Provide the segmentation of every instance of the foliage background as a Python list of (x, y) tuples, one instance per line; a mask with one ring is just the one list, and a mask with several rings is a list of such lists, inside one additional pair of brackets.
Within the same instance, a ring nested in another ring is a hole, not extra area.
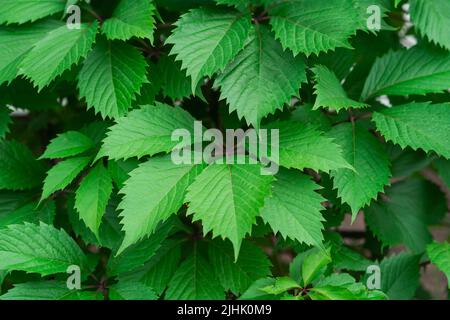
[[(449, 223), (450, 89), (450, 2), (446, 0), (375, 1), (357, 0), (183, 0), (45, 1), (0, 0), (0, 299), (380, 299), (447, 298), (450, 269)], [(259, 176), (259, 165), (197, 165), (176, 167), (165, 154), (174, 148), (169, 134), (176, 128), (191, 129), (195, 118), (209, 128), (276, 128), (280, 130), (280, 172), (275, 178)], [(67, 29), (65, 9), (74, 3), (81, 6), (82, 29)], [(68, 290), (66, 269), (71, 265), (81, 266), (82, 290)], [(371, 265), (381, 266), (381, 290), (368, 290), (366, 268)], [(376, 3), (383, 17), (380, 31), (367, 29), (368, 6)]]

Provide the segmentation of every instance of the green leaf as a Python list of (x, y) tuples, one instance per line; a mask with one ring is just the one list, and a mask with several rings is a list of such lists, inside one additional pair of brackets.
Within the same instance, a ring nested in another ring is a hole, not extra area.
[(359, 253), (351, 249), (344, 245), (340, 245), (342, 246), (338, 246), (331, 251), (333, 266), (337, 269), (343, 269), (353, 271), (366, 271), (368, 266), (374, 263), (363, 256)]
[(112, 300), (156, 300), (157, 297), (154, 291), (149, 287), (139, 282), (127, 281), (123, 281), (119, 280), (118, 284), (115, 284), (109, 288), (109, 299)]
[(272, 196), (266, 199), (261, 215), (265, 222), (269, 224), (275, 233), (280, 232), (281, 235), (310, 245), (320, 246), (323, 240), (322, 232), (324, 219), (320, 211), (324, 209), (320, 203), (326, 200), (314, 191), (321, 187), (312, 181), (310, 177), (294, 170), (282, 169), (277, 175), (273, 187)]
[[(0, 105), (5, 106), (12, 106), (17, 109), (18, 108), (33, 111), (46, 111), (53, 108), (57, 109), (61, 107), (61, 103), (58, 103), (58, 94), (54, 91), (53, 91), (48, 88), (44, 88), (42, 91), (38, 92), (28, 80), (20, 78), (16, 78), (10, 85), (3, 84), (5, 85), (0, 86)], [(43, 124), (40, 122), (36, 124)]]
[[(0, 209), (0, 229), (15, 224), (21, 224), (25, 222), (36, 223), (43, 222), (47, 224), (52, 224), (56, 213), (55, 202), (49, 202), (37, 208), (37, 202), (32, 202), (23, 205), (18, 203), (16, 208), (12, 209), (7, 209), (3, 211), (3, 204), (1, 204)], [(1, 199), (6, 196), (5, 194), (0, 194)]]
[(350, 99), (347, 95), (335, 74), (326, 67), (318, 64), (313, 70), (314, 71), (316, 84), (314, 88), (317, 96), (313, 109), (317, 111), (320, 107), (332, 109), (338, 112), (343, 109), (368, 107), (367, 104)]
[(427, 253), (429, 257), (431, 262), (437, 266), (442, 272), (444, 272), (447, 278), (448, 286), (450, 288), (450, 244), (447, 242), (437, 243), (439, 242), (433, 242), (427, 246)]
[(70, 6), (75, 5), (80, 1), (78, 0), (66, 0), (66, 4), (65, 9), (66, 15), (67, 13), (67, 12)]
[[(308, 168), (318, 171), (320, 170), (325, 172), (336, 169), (343, 168), (352, 168), (348, 162), (343, 158), (342, 149), (334, 140), (325, 135), (314, 126), (310, 125), (305, 125), (299, 122), (290, 120), (291, 121), (277, 121), (266, 127), (269, 129), (279, 129), (279, 164), (287, 168), (293, 168), (301, 170)], [(267, 150), (272, 150), (277, 147), (271, 145)], [(276, 158), (271, 160), (276, 162)]]
[(210, 261), (217, 279), (225, 290), (229, 290), (236, 295), (245, 292), (253, 282), (270, 274), (271, 263), (267, 257), (260, 248), (248, 242), (243, 242), (238, 260), (235, 262), (232, 245), (227, 242), (216, 240), (208, 244)]
[(68, 211), (68, 217), (74, 234), (82, 239), (84, 243), (100, 247), (104, 247), (115, 251), (120, 245), (123, 239), (124, 234), (121, 230), (120, 220), (116, 209), (118, 201), (117, 197), (112, 197), (108, 204), (105, 214), (103, 215), (102, 222), (99, 228), (99, 235), (97, 236), (92, 232), (80, 218), (75, 206), (75, 196), (72, 195), (68, 197), (67, 207)]
[(70, 158), (60, 162), (53, 167), (48, 171), (47, 176), (44, 181), (43, 192), (42, 191), (41, 201), (47, 198), (55, 192), (63, 189), (69, 185), (88, 164), (92, 158), (88, 157), (77, 157), (75, 158)]
[(301, 289), (301, 287), (297, 282), (292, 279), (288, 277), (278, 277), (272, 285), (262, 288), (261, 290), (266, 292), (272, 295), (276, 295), (287, 292), (288, 291), (294, 289)]
[(85, 135), (91, 139), (94, 143), (96, 146), (100, 144), (102, 140), (106, 137), (106, 133), (107, 129), (110, 124), (109, 122), (105, 121), (96, 121), (89, 123), (80, 129), (79, 132)]
[(108, 271), (108, 275), (113, 276), (122, 274), (143, 266), (146, 262), (154, 256), (161, 246), (164, 240), (166, 239), (173, 228), (174, 224), (173, 219), (160, 224), (156, 230), (156, 232), (137, 243), (124, 249), (122, 244), (122, 246), (109, 261), (107, 267)]
[(139, 164), (139, 160), (132, 158), (134, 159), (123, 160), (119, 160), (115, 161), (111, 160), (108, 163), (108, 170), (110, 175), (118, 189), (122, 189), (126, 181), (129, 177), (129, 173), (133, 170), (137, 168)]
[(429, 93), (439, 93), (450, 88), (450, 53), (430, 48), (415, 47), (409, 50), (391, 51), (382, 57), (377, 59), (373, 66), (365, 83), (361, 98), (365, 100), (383, 95), (408, 95), (412, 94), (423, 95)]
[(358, 300), (354, 293), (351, 292), (348, 288), (340, 286), (334, 286), (331, 285), (327, 286), (316, 287), (312, 288), (308, 296), (313, 300)]
[(4, 295), (0, 296), (0, 300), (98, 300), (101, 295), (97, 292), (92, 291), (72, 290), (68, 289), (65, 281), (39, 281), (37, 282), (29, 282), (17, 284)]
[(247, 291), (243, 293), (239, 299), (240, 300), (267, 300), (274, 299), (274, 295), (269, 294), (262, 289), (264, 289), (274, 285), (276, 280), (273, 278), (264, 278), (256, 281), (249, 287)]
[[(139, 281), (154, 289), (157, 294), (160, 295), (164, 292), (169, 282), (177, 270), (181, 259), (181, 246), (178, 240), (169, 240), (162, 244), (160, 249), (146, 264), (143, 268), (144, 272), (139, 278)], [(136, 275), (136, 271), (132, 273)]]
[(34, 21), (56, 13), (61, 12), (65, 9), (65, 0), (48, 0), (44, 1), (40, 0), (0, 0), (0, 6), (2, 10), (0, 12), (0, 24), (23, 23), (30, 21)]
[(376, 125), (378, 131), (388, 140), (400, 145), (403, 148), (410, 147), (416, 150), (420, 148), (427, 152), (434, 151), (448, 159), (450, 158), (450, 144), (446, 142), (450, 140), (450, 133), (448, 129), (450, 126), (450, 103), (436, 104), (425, 103), (413, 103), (397, 106), (374, 113), (372, 118)]
[(155, 24), (154, 16), (156, 12), (156, 8), (151, 0), (121, 0), (115, 10), (111, 18), (108, 19), (103, 23), (102, 28), (103, 33), (111, 40), (118, 39), (123, 40), (127, 40), (133, 37), (142, 38), (146, 38), (153, 42), (153, 31)]
[(255, 7), (265, 5), (265, 6), (269, 5), (272, 1), (273, 0), (215, 0), (216, 3), (226, 5), (233, 6), (243, 11), (245, 10), (249, 7)]
[(382, 291), (387, 294), (388, 298), (394, 300), (405, 300), (412, 299), (419, 285), (419, 263), (420, 257), (405, 253), (402, 253), (383, 260), (380, 265), (381, 271), (381, 281)]
[(142, 164), (130, 173), (130, 177), (126, 182), (124, 187), (120, 192), (125, 195), (119, 206), (121, 213), (123, 229), (125, 232), (125, 238), (121, 250), (143, 238), (145, 236), (153, 233), (160, 222), (166, 220), (172, 215), (176, 213), (183, 203), (186, 189), (202, 171), (203, 166), (194, 164), (190, 165), (177, 165), (172, 162), (170, 155), (162, 157), (155, 157)]
[[(8, 274), (9, 273), (3, 270), (0, 270), (0, 287), (3, 283), (3, 282)], [(1, 301), (1, 297), (0, 295), (0, 299)]]
[[(390, 12), (394, 11), (392, 4), (392, 0), (355, 0), (359, 10), (359, 16), (360, 24), (358, 29), (362, 30), (376, 34), (380, 30), (395, 31), (396, 29), (385, 22), (383, 18), (388, 17)], [(378, 18), (377, 16), (378, 12), (375, 10), (380, 10), (379, 13), (381, 14), (380, 29), (378, 30), (369, 24), (375, 22), (374, 20)], [(373, 9), (375, 5), (376, 9)]]
[[(134, 103), (137, 105), (152, 105), (155, 103), (156, 97), (160, 92), (162, 88), (162, 77), (159, 72), (157, 65), (151, 61), (148, 61), (149, 66), (147, 69), (148, 76), (147, 74), (148, 81), (142, 85), (139, 95), (136, 98)], [(189, 88), (189, 94), (191, 94), (190, 85), (190, 81), (187, 81)], [(158, 60), (159, 63), (162, 60)]]
[(218, 77), (215, 82), (216, 88), (221, 87), (221, 99), (226, 99), (229, 105), (230, 113), (236, 111), (239, 118), (244, 117), (248, 124), (258, 127), (262, 118), (282, 108), (285, 103), (289, 103), (292, 97), (297, 95), (302, 82), (306, 82), (305, 63), (302, 57), (294, 58), (290, 52), (284, 51), (281, 46), (273, 37), (268, 29), (261, 25), (254, 28), (243, 49)]
[(314, 105), (310, 104), (306, 104), (304, 105), (299, 105), (296, 109), (292, 111), (290, 119), (296, 121), (296, 122), (307, 123), (311, 125), (315, 125), (319, 129), (324, 131), (328, 131), (331, 127), (331, 123), (330, 119), (322, 112), (317, 111), (312, 109)]
[(90, 138), (83, 134), (79, 132), (75, 131), (70, 131), (60, 134), (54, 139), (50, 143), (47, 147), (46, 151), (39, 159), (49, 159), (64, 158), (77, 155), (86, 151), (94, 147), (94, 142)]
[[(34, 85), (41, 89), (51, 83), (56, 77), (61, 75), (66, 70), (70, 69), (72, 65), (78, 63), (80, 59), (86, 57), (92, 46), (95, 40), (98, 26), (96, 21), (91, 24), (81, 24), (80, 29), (70, 29), (65, 25), (49, 32), (38, 42), (34, 46), (24, 59), (20, 65), (19, 73), (32, 81)], [(59, 44), (56, 50), (55, 43)]]
[(6, 107), (0, 107), (0, 140), (4, 139), (7, 133), (9, 133), (9, 126), (12, 122), (12, 120), (10, 116), (10, 112), (12, 112)]
[(322, 280), (310, 291), (309, 296), (312, 300), (384, 300), (387, 298), (385, 294), (378, 290), (368, 290), (366, 286), (362, 283), (356, 283), (354, 278), (348, 274), (332, 274), (332, 275)]
[(201, 6), (202, 5), (207, 5), (214, 4), (213, 0), (155, 0), (159, 8), (159, 6), (160, 6), (167, 10), (172, 11), (170, 12), (179, 11), (184, 11)]
[(17, 191), (0, 191), (0, 216), (4, 217), (8, 216), (12, 212), (26, 205), (33, 200), (34, 196), (33, 192), (21, 191), (23, 192)]
[(44, 276), (59, 273), (65, 273), (68, 267), (72, 265), (78, 265), (83, 271), (87, 271), (87, 260), (83, 253), (72, 238), (63, 230), (59, 230), (43, 223), (39, 225), (26, 223), (19, 225), (11, 225), (4, 229), (0, 233), (0, 270), (17, 270), (29, 272), (38, 273)]
[(438, 172), (441, 178), (447, 186), (449, 189), (450, 187), (450, 160), (441, 159), (437, 159), (435, 162), (435, 165)]
[(89, 109), (94, 108), (96, 113), (100, 113), (104, 117), (117, 118), (126, 114), (133, 100), (139, 92), (143, 83), (147, 82), (146, 73), (147, 64), (145, 59), (137, 49), (128, 44), (117, 41), (109, 42), (100, 40), (88, 55), (78, 76), (78, 86), (81, 96), (85, 98)]
[(386, 147), (388, 153), (391, 159), (392, 166), (391, 170), (394, 177), (407, 177), (411, 175), (424, 169), (433, 161), (433, 157), (428, 157), (426, 153), (422, 151), (417, 152), (409, 148), (403, 149), (399, 146), (391, 143), (388, 143)]
[(317, 287), (330, 286), (337, 286), (346, 287), (355, 284), (355, 278), (353, 278), (350, 274), (344, 273), (335, 273), (320, 280), (316, 285)]
[(335, 285), (329, 285), (319, 286), (312, 288), (308, 296), (313, 300), (384, 300), (387, 298), (385, 294), (378, 290), (369, 290), (361, 283), (353, 283), (351, 284), (347, 284), (343, 286)]
[(75, 206), (81, 218), (89, 229), (99, 238), (99, 228), (104, 214), (113, 188), (112, 181), (107, 169), (100, 163), (90, 171), (88, 175), (84, 178), (76, 192), (76, 197)]
[(0, 189), (17, 190), (31, 189), (40, 185), (45, 171), (45, 167), (40, 162), (36, 161), (35, 157), (27, 147), (15, 141), (0, 141)]
[(424, 190), (425, 198), (424, 196), (421, 204), (422, 208), (428, 208), (428, 211), (426, 215), (426, 224), (432, 226), (442, 224), (445, 217), (448, 212), (447, 207), (447, 201), (445, 195), (442, 191), (441, 187), (430, 180), (422, 180), (422, 190)]
[(237, 54), (244, 47), (244, 43), (248, 36), (251, 26), (250, 17), (239, 13), (233, 10), (218, 8), (205, 8), (194, 9), (186, 14), (182, 15), (181, 19), (176, 22), (177, 27), (172, 34), (165, 42), (174, 45), (170, 54), (177, 54), (177, 60), (181, 60), (183, 69), (186, 69), (187, 75), (192, 78), (192, 86), (193, 91), (203, 76), (211, 76), (218, 71), (223, 69)]
[(311, 248), (298, 254), (291, 262), (289, 266), (289, 276), (293, 279), (298, 283), (302, 283), (302, 271), (303, 263), (305, 259), (312, 251), (316, 250), (315, 248)]
[(353, 0), (318, 0), (314, 1), (306, 0), (287, 0), (285, 1), (280, 1), (271, 7), (269, 11), (270, 18), (270, 22), (275, 33), (285, 49), (289, 47), (297, 56), (300, 52), (309, 55), (313, 53), (317, 54), (323, 51), (333, 50), (337, 47), (341, 47), (352, 48), (347, 39), (355, 33), (359, 25), (359, 14)]
[(415, 27), (423, 36), (427, 36), (431, 41), (440, 45), (450, 50), (450, 35), (446, 27), (450, 24), (450, 16), (446, 13), (450, 12), (450, 2), (445, 0), (436, 0), (432, 1), (420, 0), (410, 0), (410, 9), (411, 19)]
[(325, 250), (318, 248), (314, 248), (313, 250), (309, 251), (306, 257), (304, 258), (302, 268), (301, 270), (303, 285), (306, 286), (311, 283), (319, 277), (323, 273), (323, 269), (331, 262), (330, 248)]
[(238, 256), (242, 240), (251, 230), (252, 226), (255, 222), (266, 196), (270, 194), (272, 176), (261, 175), (261, 166), (256, 164), (220, 164), (214, 163), (205, 169), (188, 188), (186, 199), (190, 204), (188, 210), (188, 215), (193, 214), (194, 221), (202, 220), (204, 234), (213, 231), (213, 237), (219, 236), (230, 239), (233, 244), (236, 261)]
[[(161, 82), (162, 92), (165, 96), (169, 97), (173, 100), (181, 99), (192, 95), (191, 79), (186, 75), (186, 71), (181, 69), (182, 65), (180, 61), (175, 61), (173, 56), (162, 56), (158, 62), (157, 68), (154, 73), (155, 73)], [(195, 95), (202, 98), (202, 93), (200, 87), (201, 83), (196, 87)]]
[(251, 2), (248, 0), (215, 0), (216, 3), (224, 5), (234, 6), (237, 8), (244, 8)]
[(99, 155), (105, 155), (112, 159), (125, 159), (133, 157), (141, 158), (146, 155), (154, 155), (161, 152), (170, 152), (177, 145), (180, 149), (194, 143), (190, 140), (181, 146), (178, 141), (173, 141), (172, 136), (173, 132), (178, 129), (186, 130), (199, 139), (194, 131), (194, 119), (190, 114), (179, 107), (174, 108), (162, 103), (157, 103), (153, 106), (144, 106), (140, 109), (131, 111), (128, 116), (118, 119), (115, 125), (111, 127), (100, 151)]
[(3, 52), (0, 56), (0, 84), (6, 82), (10, 82), (17, 76), (20, 65), (33, 46), (38, 42), (49, 32), (61, 26), (60, 22), (53, 20), (43, 20), (45, 21), (28, 24), (21, 26), (14, 26), (2, 27), (0, 30), (0, 52)]
[[(449, 242), (434, 243), (431, 231), (446, 224), (446, 185), (450, 185), (450, 93), (450, 40), (443, 25), (447, 20), (442, 0), (428, 3), (423, 0), (97, 0), (0, 0), (0, 295), (0, 299), (100, 299), (111, 300), (168, 299), (371, 300), (388, 298), (380, 289), (369, 290), (371, 267), (381, 263), (383, 288), (394, 299), (430, 298), (431, 294), (419, 286), (423, 264), (433, 264), (449, 276)], [(233, 152), (222, 143), (207, 144), (211, 128), (228, 136), (253, 127), (258, 130), (257, 146), (250, 131)], [(364, 214), (366, 230), (360, 241), (348, 241), (345, 217), (349, 212), (354, 220), (360, 211)], [(69, 291), (65, 285), (68, 265), (81, 265), (83, 289)], [(65, 20), (76, 19), (73, 4), (82, 8), (82, 29), (70, 29)], [(377, 19), (378, 8), (381, 14), (381, 30), (373, 30), (368, 23)], [(397, 35), (403, 15), (410, 13), (405, 29)], [(408, 45), (415, 34), (419, 45)], [(409, 252), (392, 258), (386, 258), (401, 251)]]
[(360, 209), (369, 204), (372, 199), (376, 198), (379, 192), (383, 192), (385, 186), (390, 184), (389, 179), (391, 175), (389, 169), (390, 163), (386, 152), (381, 142), (364, 128), (357, 124), (345, 123), (334, 127), (330, 133), (336, 140), (342, 148), (344, 157), (347, 162), (351, 164), (354, 170), (344, 168), (332, 171), (331, 175), (334, 179), (334, 187), (338, 192), (338, 196), (351, 207), (353, 220), (355, 219)]
[(169, 284), (168, 288), (165, 295), (165, 299), (170, 300), (217, 300), (224, 299), (225, 293), (224, 291), (215, 277), (211, 266), (200, 254), (195, 248), (194, 250), (188, 257), (179, 267)]
[(365, 211), (366, 222), (377, 238), (381, 240), (384, 245), (389, 246), (404, 244), (414, 252), (420, 253), (424, 251), (426, 246), (431, 240), (431, 236), (426, 224), (426, 218), (429, 213), (427, 186), (421, 179), (410, 179), (396, 184), (391, 187), (386, 189), (386, 195), (380, 200), (371, 204)]

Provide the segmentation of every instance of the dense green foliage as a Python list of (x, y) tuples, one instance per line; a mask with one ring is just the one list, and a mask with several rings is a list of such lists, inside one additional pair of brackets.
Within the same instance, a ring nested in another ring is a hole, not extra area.
[[(432, 265), (450, 278), (450, 244), (432, 232), (436, 226), (448, 226), (448, 201), (450, 182), (450, 1), (446, 0), (83, 0), (0, 0), (0, 299), (409, 299), (430, 297), (420, 283), (421, 273)], [(195, 121), (202, 121), (203, 129), (279, 129), (279, 158), (269, 158), (280, 167), (275, 175), (260, 174), (266, 163), (226, 163), (202, 161), (189, 164), (175, 164), (170, 153), (176, 147), (189, 147), (171, 139), (174, 131), (181, 128), (197, 137)], [(72, 266), (79, 266), (81, 288), (69, 288), (66, 283)], [(66, 24), (77, 12), (71, 9), (81, 8), (81, 24), (75, 29)], [(369, 270), (380, 270), (379, 286), (369, 286), (374, 276)], [(367, 23), (377, 18), (375, 7), (380, 12), (379, 30)], [(418, 42), (411, 49), (404, 48), (412, 36)]]

